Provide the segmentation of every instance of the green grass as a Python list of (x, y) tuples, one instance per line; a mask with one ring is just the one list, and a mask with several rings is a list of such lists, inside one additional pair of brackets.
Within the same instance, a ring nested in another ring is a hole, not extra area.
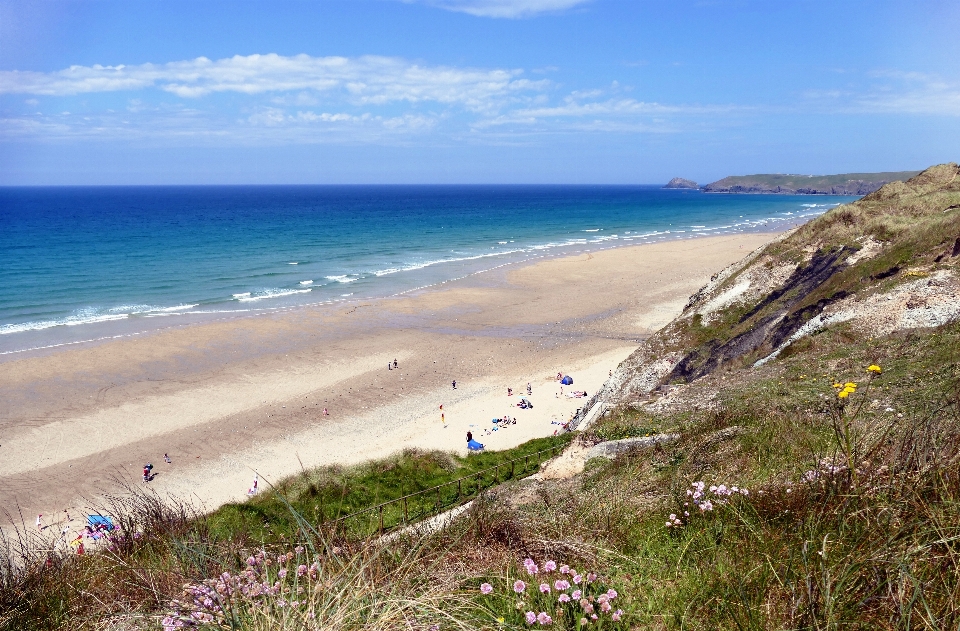
[[(508, 479), (530, 475), (538, 470), (537, 452), (568, 444), (571, 434), (532, 440), (512, 449), (474, 453), (464, 457), (444, 452), (408, 450), (385, 459), (367, 462), (353, 467), (326, 467), (307, 471), (277, 483), (258, 496), (244, 502), (224, 505), (212, 513), (208, 519), (212, 533), (219, 538), (230, 538), (241, 534), (255, 541), (279, 541), (294, 538), (302, 526), (295, 514), (303, 517), (314, 528), (358, 511), (462, 478), (468, 479), (441, 489), (439, 495), (431, 493), (408, 499), (405, 512), (402, 503), (392, 504), (384, 511), (384, 529), (417, 520), (476, 495), (478, 491)], [(345, 531), (352, 536), (361, 536), (380, 530), (379, 512), (371, 512), (338, 524), (339, 532)], [(496, 466), (521, 458), (512, 466)]]

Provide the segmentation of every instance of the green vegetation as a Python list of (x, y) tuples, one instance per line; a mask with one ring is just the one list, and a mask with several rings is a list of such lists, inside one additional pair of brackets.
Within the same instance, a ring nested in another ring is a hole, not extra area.
[[(384, 511), (384, 530), (403, 523), (411, 523), (466, 500), (497, 483), (526, 476), (537, 471), (541, 460), (550, 457), (539, 452), (566, 445), (572, 436), (565, 435), (532, 440), (510, 450), (474, 453), (464, 457), (442, 452), (404, 451), (394, 456), (348, 468), (336, 466), (310, 470), (277, 483), (273, 490), (245, 502), (224, 505), (206, 519), (212, 534), (221, 539), (242, 537), (273, 542), (290, 541), (302, 527), (298, 515), (317, 528), (334, 528), (334, 520), (383, 503), (446, 484), (437, 494), (429, 493), (408, 498), (407, 502), (390, 504)], [(371, 534), (380, 530), (380, 512), (374, 511), (335, 524), (339, 531), (347, 530), (354, 536)], [(459, 483), (447, 484), (462, 478), (467, 478)]]

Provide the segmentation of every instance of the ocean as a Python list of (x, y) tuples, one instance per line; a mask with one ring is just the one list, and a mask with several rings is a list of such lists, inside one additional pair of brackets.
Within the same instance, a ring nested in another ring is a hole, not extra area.
[(704, 194), (693, 190), (665, 190), (652, 186), (211, 186), (203, 187), (42, 187), (0, 188), (0, 356), (134, 334), (174, 325), (320, 304), (391, 296), (531, 259), (634, 244), (738, 232), (780, 230), (800, 223), (854, 197)]

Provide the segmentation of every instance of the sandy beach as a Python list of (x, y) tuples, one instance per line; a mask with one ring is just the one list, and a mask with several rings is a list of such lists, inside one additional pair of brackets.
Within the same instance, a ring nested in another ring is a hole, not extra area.
[[(395, 298), (299, 309), (265, 316), (184, 327), (27, 357), (6, 358), (0, 365), (0, 506), (13, 520), (31, 523), (39, 512), (59, 521), (65, 508), (78, 509), (126, 481), (138, 485), (143, 463), (154, 463), (153, 488), (210, 509), (226, 502), (243, 500), (256, 472), (265, 484), (309, 467), (335, 463), (351, 464), (407, 448), (464, 450), (467, 430), (491, 449), (507, 448), (534, 437), (552, 434), (584, 401), (560, 395), (556, 373), (570, 374), (576, 383), (564, 390), (595, 391), (638, 342), (677, 315), (688, 299), (714, 273), (769, 241), (775, 235), (753, 233), (633, 246), (497, 269)], [(515, 416), (517, 424), (488, 434), (492, 417)], [(532, 411), (514, 407), (530, 383)]]

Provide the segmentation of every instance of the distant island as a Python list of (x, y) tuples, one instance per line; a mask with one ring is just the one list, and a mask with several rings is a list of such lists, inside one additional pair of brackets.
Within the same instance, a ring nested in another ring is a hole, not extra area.
[[(715, 182), (703, 186), (701, 190), (711, 193), (789, 194), (856, 195), (860, 196), (869, 194), (877, 190), (883, 185), (893, 181), (905, 181), (919, 174), (919, 170), (902, 172), (854, 173), (820, 176), (804, 175), (763, 174), (740, 176), (729, 176)], [(679, 188), (670, 185), (681, 179), (676, 177), (664, 188)]]
[(697, 183), (691, 180), (679, 177), (675, 177), (668, 182), (663, 188), (666, 189), (698, 189), (699, 187)]

